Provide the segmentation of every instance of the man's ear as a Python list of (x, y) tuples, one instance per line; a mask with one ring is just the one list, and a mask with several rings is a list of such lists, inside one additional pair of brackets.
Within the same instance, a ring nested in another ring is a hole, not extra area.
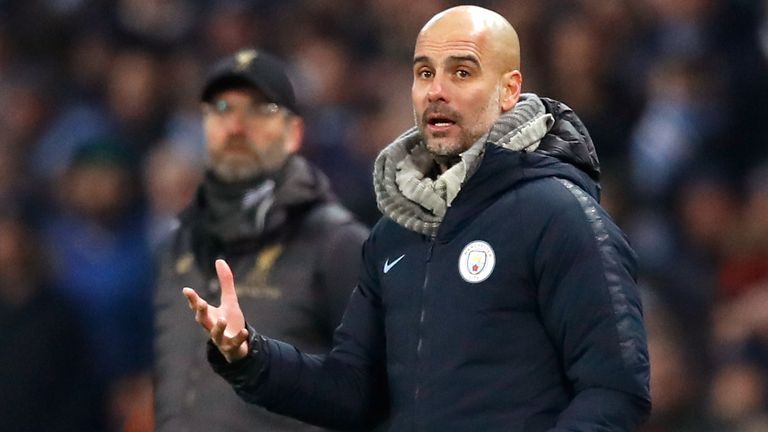
[(286, 152), (290, 154), (296, 154), (300, 149), (303, 141), (304, 131), (304, 121), (302, 117), (296, 115), (292, 115), (287, 120), (285, 143)]
[(503, 75), (502, 80), (503, 87), (502, 89), (501, 106), (502, 112), (506, 112), (512, 109), (518, 101), (520, 97), (522, 84), (522, 74), (517, 70), (507, 72)]

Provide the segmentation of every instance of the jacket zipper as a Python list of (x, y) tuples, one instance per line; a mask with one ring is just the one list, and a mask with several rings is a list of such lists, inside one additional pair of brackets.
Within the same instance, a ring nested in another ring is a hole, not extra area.
[(416, 352), (416, 362), (417, 360), (416, 370), (417, 378), (414, 393), (414, 424), (418, 416), (415, 413), (419, 401), (421, 386), (422, 353), (423, 339), (423, 329), (425, 321), (426, 311), (425, 302), (426, 304), (426, 291), (429, 280), (429, 274), (431, 259), (435, 242), (434, 237), (430, 241), (427, 251), (424, 278), (421, 291), (421, 308), (419, 318), (417, 345)]

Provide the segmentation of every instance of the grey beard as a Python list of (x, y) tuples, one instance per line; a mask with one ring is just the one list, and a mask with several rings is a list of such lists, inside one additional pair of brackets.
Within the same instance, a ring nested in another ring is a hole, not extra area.
[[(259, 156), (259, 160), (250, 160), (246, 163), (236, 160), (236, 157), (230, 156), (225, 157), (219, 160), (209, 160), (208, 166), (210, 170), (216, 174), (221, 180), (229, 182), (236, 182), (261, 177), (268, 177), (273, 175), (279, 171), (285, 163), (290, 155), (273, 147), (273, 151), (262, 152)], [(273, 146), (282, 145), (282, 143), (272, 143)]]
[[(491, 128), (494, 122), (491, 122), (486, 128), (474, 129), (463, 127), (458, 138), (458, 142), (455, 148), (440, 148), (430, 143), (425, 132), (426, 122), (426, 116), (419, 116), (414, 106), (413, 111), (414, 124), (419, 131), (426, 148), (434, 156), (436, 161), (440, 164), (449, 167), (456, 163), (460, 158), (461, 153), (467, 150)], [(500, 83), (497, 83), (494, 91), (490, 96), (485, 106), (480, 114), (481, 117), (486, 113), (490, 111), (498, 111), (501, 115), (501, 106), (502, 88)], [(459, 112), (453, 113), (456, 118), (457, 124), (464, 124), (464, 118)]]
[(258, 164), (233, 164), (223, 161), (216, 162), (210, 161), (209, 166), (210, 170), (215, 173), (217, 177), (226, 182), (237, 182), (260, 177), (268, 173)]
[(290, 155), (284, 148), (285, 142), (288, 136), (288, 131), (286, 128), (281, 136), (268, 143), (260, 149), (250, 142), (246, 143), (249, 148), (255, 153), (256, 157), (245, 161), (245, 163), (236, 156), (226, 155), (215, 161), (209, 154), (208, 168), (218, 176), (221, 180), (229, 182), (234, 182), (253, 179), (260, 177), (269, 177), (275, 174), (284, 166)]

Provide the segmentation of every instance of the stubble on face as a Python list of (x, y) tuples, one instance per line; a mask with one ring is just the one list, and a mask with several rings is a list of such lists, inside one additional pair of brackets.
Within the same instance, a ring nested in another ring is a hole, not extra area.
[(246, 180), (273, 175), (282, 168), (289, 155), (285, 148), (284, 142), (287, 138), (287, 131), (283, 135), (262, 146), (258, 146), (244, 137), (232, 137), (228, 138), (222, 150), (210, 155), (209, 164), (212, 171), (220, 178), (225, 181), (233, 182)]
[[(489, 131), (497, 116), (488, 116), (489, 112), (500, 113), (501, 95), (501, 84), (497, 84), (494, 90), (489, 96), (488, 101), (476, 115), (476, 119), (468, 119), (460, 113), (442, 102), (430, 103), (419, 117), (414, 106), (413, 112), (415, 125), (418, 129), (428, 151), (436, 156), (457, 156), (467, 150), (479, 139)], [(439, 114), (450, 118), (460, 130), (457, 136), (452, 137), (446, 132), (430, 132), (428, 127), (429, 115)]]

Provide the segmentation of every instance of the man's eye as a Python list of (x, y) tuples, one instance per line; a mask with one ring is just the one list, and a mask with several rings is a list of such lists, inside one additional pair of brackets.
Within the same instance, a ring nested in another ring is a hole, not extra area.
[(457, 69), (456, 74), (459, 78), (467, 78), (471, 75), (470, 74), (468, 71), (464, 70), (458, 70)]
[(419, 77), (427, 79), (433, 77), (433, 73), (431, 71), (427, 70), (423, 70), (419, 72)]

